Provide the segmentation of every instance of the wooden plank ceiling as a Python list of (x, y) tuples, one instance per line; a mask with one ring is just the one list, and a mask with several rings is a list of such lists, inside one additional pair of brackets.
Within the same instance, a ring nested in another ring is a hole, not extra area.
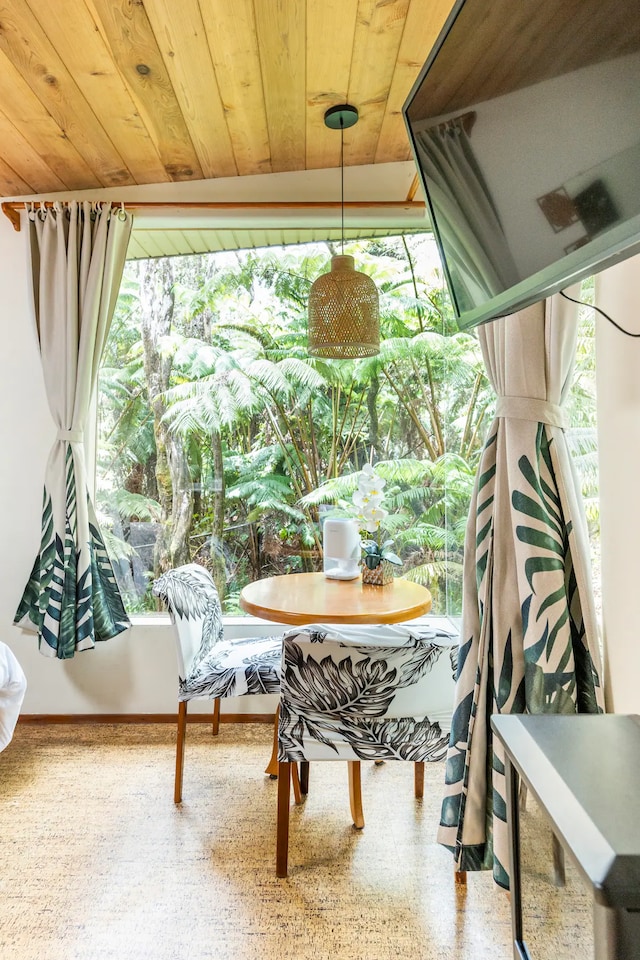
[(452, 5), (452, 0), (8, 0), (0, 2), (0, 196), (8, 197), (115, 186), (228, 177), (340, 166), (340, 134), (325, 128), (322, 117), (329, 106), (348, 101), (360, 109), (360, 122), (344, 134), (346, 166), (409, 160), (410, 153), (400, 108)]

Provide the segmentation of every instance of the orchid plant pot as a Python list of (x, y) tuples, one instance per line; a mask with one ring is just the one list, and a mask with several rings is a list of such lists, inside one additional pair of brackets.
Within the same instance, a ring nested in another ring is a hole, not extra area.
[(394, 564), (387, 560), (382, 559), (377, 565), (371, 568), (365, 562), (362, 567), (362, 582), (373, 585), (383, 586), (392, 582), (394, 578)]
[(377, 541), (369, 540), (362, 540), (363, 553), (362, 574), (362, 582), (371, 584), (384, 586), (394, 580), (394, 567), (401, 567), (402, 562), (400, 558), (389, 549), (392, 541), (387, 539), (381, 546)]

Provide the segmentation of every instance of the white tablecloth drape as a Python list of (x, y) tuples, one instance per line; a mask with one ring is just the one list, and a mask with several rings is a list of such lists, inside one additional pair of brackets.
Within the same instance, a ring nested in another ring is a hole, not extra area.
[(0, 751), (8, 745), (12, 738), (26, 690), (27, 682), (23, 671), (15, 656), (7, 645), (0, 641)]

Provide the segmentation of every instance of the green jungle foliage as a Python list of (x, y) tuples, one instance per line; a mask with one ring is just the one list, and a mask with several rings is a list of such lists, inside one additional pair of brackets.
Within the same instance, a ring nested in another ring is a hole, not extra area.
[(430, 587), (436, 612), (459, 613), (464, 529), (476, 466), (494, 403), (475, 336), (457, 333), (430, 234), (346, 244), (359, 269), (373, 276), (380, 294), (382, 344), (378, 357), (347, 361), (310, 359), (306, 344), (306, 307), (310, 283), (329, 268), (330, 244), (128, 262), (103, 361), (99, 389), (98, 513), (129, 613), (156, 609), (149, 582), (165, 570), (192, 560), (203, 564), (213, 573), (226, 613), (235, 613), (243, 584), (272, 574), (322, 569), (321, 517), (329, 511), (347, 509), (357, 470), (370, 461), (387, 481), (385, 531), (403, 562), (402, 575)]

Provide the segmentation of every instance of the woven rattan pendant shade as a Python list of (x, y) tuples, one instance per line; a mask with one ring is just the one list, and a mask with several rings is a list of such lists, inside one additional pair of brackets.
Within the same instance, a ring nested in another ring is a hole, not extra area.
[(342, 255), (332, 256), (331, 271), (317, 278), (311, 286), (308, 303), (308, 349), (311, 356), (335, 359), (350, 359), (376, 355), (379, 351), (379, 300), (376, 286), (370, 277), (354, 269), (354, 257), (344, 254), (344, 129), (354, 126), (358, 119), (358, 110), (350, 104), (340, 104), (327, 110), (324, 117), (325, 126), (341, 132), (341, 159), (340, 163), (341, 183)]
[(309, 354), (323, 358), (346, 359), (376, 355), (379, 351), (379, 304), (377, 288), (370, 277), (354, 269), (354, 257), (346, 255), (332, 257), (330, 272), (317, 278), (311, 287), (308, 304), (308, 328)]

